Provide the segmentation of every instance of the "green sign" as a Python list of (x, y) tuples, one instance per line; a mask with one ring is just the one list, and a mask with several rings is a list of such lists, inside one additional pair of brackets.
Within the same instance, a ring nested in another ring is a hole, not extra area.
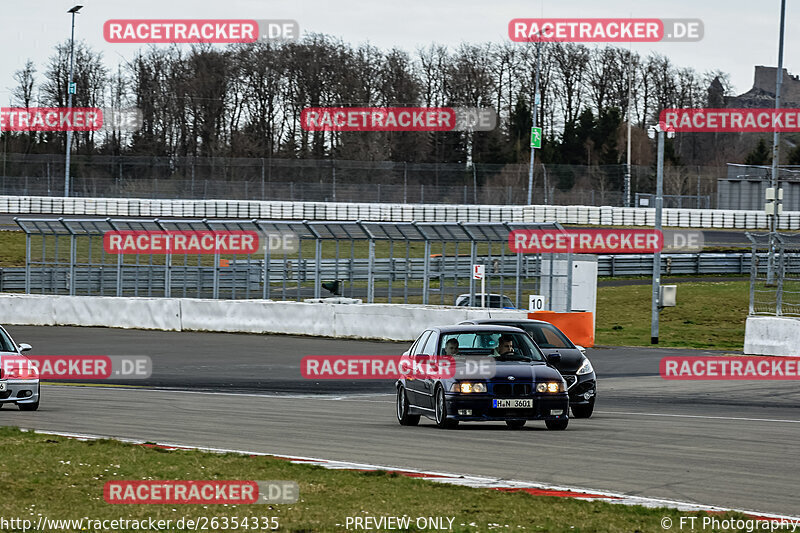
[(542, 133), (542, 128), (538, 127), (532, 127), (531, 132), (531, 142), (530, 147), (536, 149), (541, 149)]

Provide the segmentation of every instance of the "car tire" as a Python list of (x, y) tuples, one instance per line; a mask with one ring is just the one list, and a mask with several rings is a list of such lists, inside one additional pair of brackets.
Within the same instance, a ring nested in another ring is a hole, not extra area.
[(436, 425), (440, 428), (447, 429), (455, 428), (458, 424), (458, 421), (448, 420), (447, 415), (445, 396), (444, 391), (442, 387), (438, 387), (434, 396), (435, 400), (435, 420)]
[(396, 411), (397, 418), (400, 425), (407, 426), (417, 426), (420, 420), (420, 415), (409, 415), (408, 412), (409, 408), (406, 393), (404, 387), (397, 386)]
[(575, 418), (590, 418), (593, 412), (595, 401), (594, 397), (588, 404), (576, 405), (572, 406), (572, 413)]
[(37, 411), (39, 406), (41, 395), (41, 388), (39, 385), (38, 390), (37, 401), (33, 403), (19, 403), (17, 404), (21, 412), (22, 411)]
[(552, 430), (566, 430), (568, 426), (569, 419), (565, 418), (564, 419), (554, 420), (547, 420), (545, 421), (547, 429)]
[(507, 420), (506, 423), (509, 428), (514, 429), (520, 429), (525, 426), (526, 422), (525, 420)]

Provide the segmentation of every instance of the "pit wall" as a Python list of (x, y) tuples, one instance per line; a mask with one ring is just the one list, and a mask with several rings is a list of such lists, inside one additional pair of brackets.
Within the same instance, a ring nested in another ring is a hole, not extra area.
[(354, 305), (289, 302), (262, 300), (209, 300), (201, 299), (109, 297), (0, 294), (0, 324), (14, 325), (73, 326), (94, 326), (175, 331), (198, 331), (291, 334), (341, 338), (357, 338), (402, 341), (414, 340), (424, 329), (434, 326), (455, 324), (461, 321), (480, 318), (514, 318), (526, 318), (527, 312), (495, 309), (491, 311), (438, 306), (422, 306), (395, 304), (370, 304)]

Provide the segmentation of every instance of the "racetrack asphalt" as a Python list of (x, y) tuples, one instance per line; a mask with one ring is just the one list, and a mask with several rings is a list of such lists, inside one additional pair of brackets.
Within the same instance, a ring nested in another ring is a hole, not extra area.
[(530, 423), (521, 431), (508, 430), (504, 424), (462, 424), (457, 430), (440, 430), (424, 418), (419, 427), (401, 427), (396, 423), (391, 382), (313, 382), (300, 378), (299, 362), (303, 356), (317, 354), (400, 354), (409, 344), (290, 336), (144, 331), (96, 328), (8, 326), (16, 341), (32, 343), (36, 355), (149, 355), (153, 360), (153, 376), (135, 389), (60, 385), (44, 385), (40, 411), (29, 413), (7, 406), (0, 411), (1, 424), (55, 431), (78, 432), (175, 443), (246, 450), (531, 481), (790, 515), (798, 514), (797, 482), (800, 466), (794, 455), (800, 435), (797, 382), (745, 382), (663, 381), (658, 374), (659, 359), (667, 355), (724, 355), (719, 352), (649, 348), (601, 348), (588, 350), (599, 377), (597, 409), (591, 420), (572, 419), (567, 432), (546, 431), (543, 423)]

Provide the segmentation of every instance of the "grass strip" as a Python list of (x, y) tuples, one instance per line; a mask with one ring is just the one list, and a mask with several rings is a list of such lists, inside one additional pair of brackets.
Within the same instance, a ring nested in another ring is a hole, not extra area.
[[(662, 532), (661, 520), (668, 516), (676, 525), (682, 515), (704, 515), (669, 509), (657, 509), (569, 499), (447, 485), (412, 478), (385, 471), (365, 472), (326, 469), (318, 466), (297, 464), (271, 457), (208, 453), (196, 451), (169, 451), (107, 440), (85, 441), (20, 431), (14, 428), (0, 427), (0, 481), (7, 496), (0, 501), (0, 516), (6, 519), (21, 518), (37, 521), (40, 515), (53, 519), (169, 519), (211, 517), (278, 517), (279, 531), (300, 532), (344, 532), (347, 517), (410, 516), (413, 526), (403, 531), (420, 531), (414, 524), (417, 517), (454, 517), (452, 532), (512, 531), (581, 532)], [(103, 484), (109, 480), (216, 480), (294, 480), (300, 485), (300, 498), (297, 503), (281, 505), (109, 505), (103, 499)], [(716, 516), (746, 518), (734, 512)]]

